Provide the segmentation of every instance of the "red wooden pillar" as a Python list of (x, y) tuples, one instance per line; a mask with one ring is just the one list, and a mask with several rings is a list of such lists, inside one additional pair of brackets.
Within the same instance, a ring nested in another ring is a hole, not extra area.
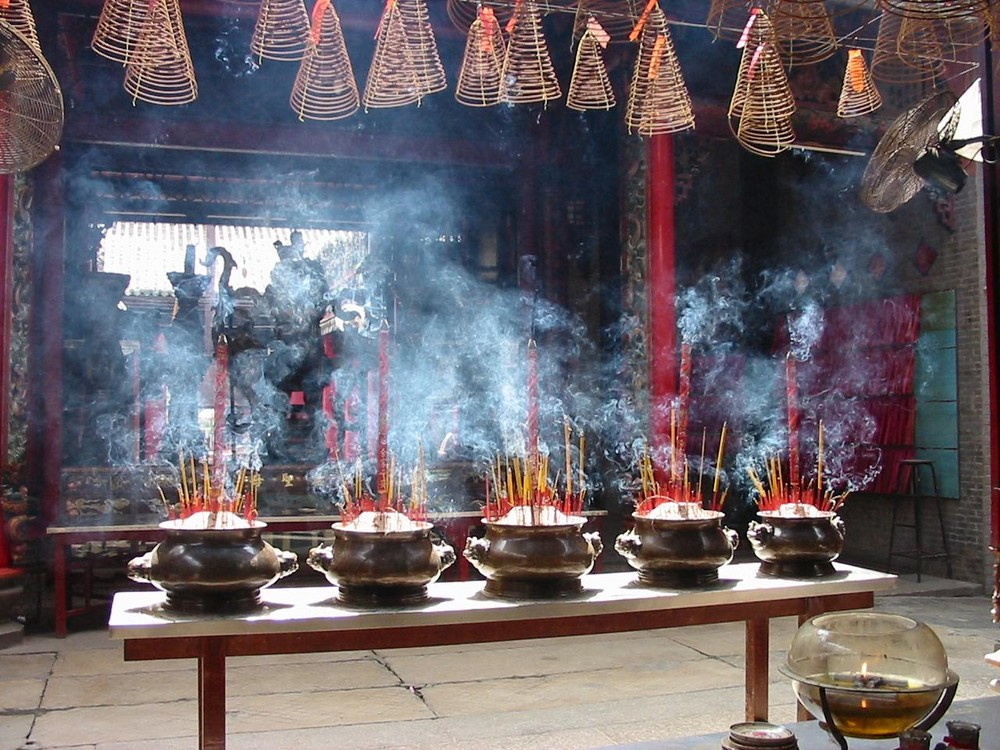
[(650, 442), (656, 448), (669, 445), (670, 427), (668, 408), (678, 389), (675, 240), (674, 209), (674, 163), (672, 135), (658, 135), (650, 137), (647, 156), (647, 358), (650, 401)]

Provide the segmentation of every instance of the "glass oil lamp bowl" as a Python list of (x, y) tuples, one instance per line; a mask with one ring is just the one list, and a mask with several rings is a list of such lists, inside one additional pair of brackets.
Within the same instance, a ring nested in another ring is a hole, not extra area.
[(782, 673), (791, 678), (794, 691), (801, 704), (817, 718), (826, 722), (827, 728), (843, 749), (847, 748), (845, 737), (872, 739), (894, 738), (911, 728), (927, 729), (939, 720), (949, 706), (957, 688), (958, 676), (949, 669), (944, 647), (934, 632), (925, 624), (904, 616), (874, 612), (842, 612), (816, 616), (800, 627), (789, 648)]

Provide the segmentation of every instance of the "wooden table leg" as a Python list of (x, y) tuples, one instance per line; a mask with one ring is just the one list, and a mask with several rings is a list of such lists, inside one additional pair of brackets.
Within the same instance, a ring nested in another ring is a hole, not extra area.
[(205, 638), (201, 640), (198, 662), (199, 746), (199, 750), (225, 750), (226, 740), (226, 673), (224, 641), (218, 638)]
[(53, 567), (54, 579), (54, 630), (57, 638), (65, 638), (67, 634), (67, 611), (68, 607), (67, 590), (67, 546), (57, 537), (53, 540), (54, 554), (54, 563)]
[(753, 618), (745, 622), (745, 648), (746, 652), (745, 679), (746, 702), (745, 713), (746, 721), (767, 721), (768, 713), (769, 663), (768, 661), (769, 641), (769, 620), (765, 618)]

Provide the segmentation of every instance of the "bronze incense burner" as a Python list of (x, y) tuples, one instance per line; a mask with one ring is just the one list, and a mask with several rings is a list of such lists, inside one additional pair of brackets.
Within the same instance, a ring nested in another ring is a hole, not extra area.
[(699, 509), (698, 517), (688, 518), (655, 518), (637, 513), (633, 514), (634, 528), (617, 536), (615, 548), (637, 572), (640, 583), (651, 586), (675, 588), (691, 588), (710, 585), (718, 581), (720, 568), (732, 560), (740, 538), (736, 532), (722, 526), (723, 512)]
[(135, 581), (149, 583), (167, 593), (164, 609), (184, 613), (244, 613), (261, 607), (260, 591), (298, 568), (298, 562), (296, 554), (276, 549), (261, 537), (267, 523), (256, 521), (231, 527), (187, 528), (182, 520), (172, 520), (159, 524), (167, 536), (149, 552), (130, 561), (128, 565), (128, 577)]
[(397, 606), (418, 603), (427, 599), (427, 585), (437, 580), (441, 573), (456, 561), (454, 549), (446, 543), (432, 539), (430, 522), (407, 522), (412, 528), (384, 531), (352, 528), (342, 523), (333, 524), (334, 542), (329, 545), (322, 544), (310, 550), (307, 561), (312, 568), (324, 574), (329, 581), (338, 586), (338, 600), (346, 604), (364, 606)]
[(581, 531), (587, 518), (569, 515), (567, 523), (534, 525), (483, 520), (487, 530), (483, 538), (469, 538), (463, 554), (487, 580), (484, 589), (485, 594), (505, 598), (530, 599), (550, 599), (572, 596), (582, 591), (582, 577), (591, 571), (603, 545), (598, 533)]
[(826, 511), (817, 511), (809, 515), (785, 515), (778, 511), (759, 511), (761, 522), (751, 521), (747, 534), (756, 555), (761, 561), (759, 573), (766, 576), (796, 578), (812, 578), (829, 576), (835, 573), (833, 562), (842, 552), (844, 541), (844, 523), (837, 513)]

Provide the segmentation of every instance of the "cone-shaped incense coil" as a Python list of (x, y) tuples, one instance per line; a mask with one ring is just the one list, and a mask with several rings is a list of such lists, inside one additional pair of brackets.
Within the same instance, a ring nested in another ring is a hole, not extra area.
[(149, 13), (150, 0), (105, 0), (92, 41), (92, 49), (101, 56), (123, 64), (127, 63), (134, 52), (140, 30)]
[(7, 22), (25, 37), (38, 53), (41, 54), (34, 17), (27, 0), (0, 0), (0, 20)]
[(318, 0), (313, 10), (312, 29), (314, 44), (310, 52), (301, 63), (293, 87), (290, 99), (290, 105), (300, 119), (329, 120), (343, 119), (358, 110), (360, 97), (352, 66), (348, 54), (339, 17), (330, 0)]
[(695, 123), (692, 104), (682, 73), (666, 20), (661, 16), (650, 29), (651, 48), (647, 54), (648, 64), (645, 69), (646, 80), (642, 97), (631, 116), (639, 121), (636, 128), (640, 135), (652, 135), (674, 133), (693, 128)]
[(713, 36), (718, 40), (736, 41), (740, 39), (742, 30), (749, 14), (753, 8), (757, 8), (768, 14), (773, 4), (772, 0), (712, 0), (707, 17), (706, 26)]
[(407, 36), (398, 2), (394, 0), (387, 0), (377, 30), (376, 45), (362, 98), (364, 108), (383, 108), (401, 106), (419, 102), (422, 97), (421, 82), (417, 72), (412, 66)]
[(480, 9), (479, 15), (469, 28), (464, 55), (456, 87), (455, 97), (460, 103), (470, 106), (483, 107), (498, 104), (501, 99), (502, 74), (506, 50), (499, 22), (491, 8)]
[(879, 25), (871, 67), (872, 74), (876, 80), (888, 83), (905, 84), (932, 82), (944, 72), (944, 62), (939, 59), (911, 57), (905, 61), (898, 53), (898, 43), (903, 17), (889, 13), (883, 13)]
[(197, 96), (197, 84), (181, 15), (179, 0), (149, 0), (149, 15), (145, 20), (137, 37), (135, 50), (127, 64), (124, 86), (134, 99), (162, 105), (181, 105), (195, 100)]
[(769, 17), (763, 12), (757, 11), (752, 13), (745, 26), (738, 45), (742, 48), (741, 60), (728, 113), (729, 117), (738, 119), (743, 116), (752, 85), (758, 100), (756, 107), (768, 112), (774, 117), (790, 117), (795, 111), (794, 98), (776, 46), (776, 37)]
[(421, 95), (426, 95), (447, 89), (446, 74), (439, 55), (425, 0), (398, 0), (399, 8), (407, 42), (411, 64), (416, 74)]
[(627, 43), (629, 34), (643, 10), (646, 0), (579, 0), (574, 25), (574, 40), (581, 40), (591, 18), (597, 19), (609, 37), (609, 43)]
[(736, 134), (736, 138), (745, 149), (758, 155), (772, 157), (788, 149), (795, 140), (795, 136), (790, 117), (764, 120), (751, 117), (745, 115), (740, 121)]
[(310, 29), (310, 19), (306, 9), (304, 0), (262, 0), (251, 41), (251, 51), (260, 59), (295, 61), (302, 60), (308, 52), (313, 42)]
[(945, 59), (944, 49), (938, 36), (937, 25), (942, 22), (925, 19), (904, 17), (900, 24), (896, 45), (897, 55), (906, 63), (914, 67), (922, 67), (928, 64)]
[(875, 111), (881, 106), (882, 100), (860, 49), (850, 49), (842, 87), (838, 103), (837, 116), (847, 118), (865, 115)]
[(629, 132), (637, 132), (642, 122), (645, 103), (651, 80), (651, 65), (658, 38), (667, 32), (666, 18), (657, 4), (642, 24), (637, 23), (630, 33), (630, 39), (638, 39), (639, 47), (630, 83), (626, 105), (625, 120)]
[(991, 0), (880, 0), (880, 4), (887, 12), (906, 17), (939, 20), (973, 17), (989, 11)]
[(545, 103), (559, 99), (562, 93), (554, 69), (542, 28), (542, 15), (535, 0), (517, 0), (514, 13), (508, 26), (510, 33), (502, 83), (501, 100), (514, 104)]
[(780, 53), (788, 66), (813, 64), (829, 58), (835, 53), (838, 44), (832, 21), (823, 3), (796, 3), (785, 0), (778, 0), (771, 17)]
[[(454, 26), (463, 33), (467, 33), (478, 16), (477, 5), (467, 0), (447, 0), (447, 13)], [(505, 1), (501, 0), (495, 4), (487, 2), (479, 2), (478, 8), (489, 9), (499, 21), (502, 27), (509, 20), (511, 13), (509, 6)]]
[(578, 44), (573, 73), (567, 94), (567, 107), (580, 111), (593, 110), (607, 110), (613, 108), (616, 102), (609, 74), (601, 52), (611, 39), (596, 20), (592, 19), (592, 23)]

